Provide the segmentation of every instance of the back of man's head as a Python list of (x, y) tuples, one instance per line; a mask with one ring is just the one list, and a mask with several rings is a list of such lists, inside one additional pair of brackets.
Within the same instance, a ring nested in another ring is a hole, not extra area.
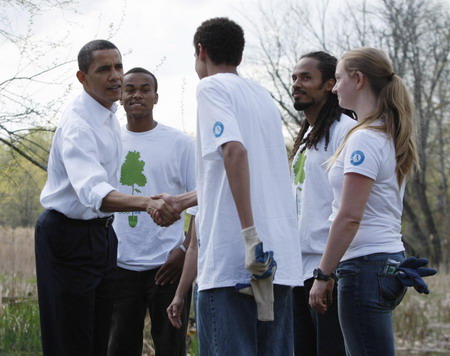
[(79, 70), (85, 73), (89, 73), (88, 72), (89, 67), (93, 60), (93, 52), (99, 50), (112, 49), (116, 49), (120, 52), (116, 46), (112, 43), (106, 40), (93, 40), (84, 45), (81, 49), (78, 54), (78, 64)]
[(124, 75), (124, 77), (129, 74), (136, 73), (143, 73), (148, 75), (153, 78), (154, 84), (155, 93), (157, 93), (158, 86), (158, 82), (156, 76), (152, 73), (146, 69), (141, 67), (134, 67), (126, 72)]
[(242, 28), (235, 22), (224, 17), (217, 17), (205, 21), (198, 27), (194, 36), (193, 42), (197, 56), (199, 52), (198, 44), (201, 44), (206, 51), (209, 58), (216, 64), (223, 64), (237, 66), (240, 64), (245, 44), (244, 33)]
[(318, 68), (321, 73), (322, 77), (322, 83), (324, 83), (330, 79), (335, 79), (335, 74), (337, 63), (338, 62), (337, 58), (325, 52), (321, 51), (314, 52), (310, 52), (302, 55), (300, 59), (305, 58), (311, 58), (315, 59), (319, 62), (318, 64)]

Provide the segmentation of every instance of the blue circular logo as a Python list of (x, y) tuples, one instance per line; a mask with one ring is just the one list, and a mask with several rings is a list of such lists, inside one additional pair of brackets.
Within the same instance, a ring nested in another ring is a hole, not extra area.
[(223, 134), (224, 129), (224, 125), (220, 122), (218, 121), (214, 124), (213, 128), (213, 132), (214, 136), (218, 138), (219, 137)]
[(355, 166), (357, 166), (363, 163), (365, 158), (364, 152), (357, 150), (351, 154), (350, 163)]

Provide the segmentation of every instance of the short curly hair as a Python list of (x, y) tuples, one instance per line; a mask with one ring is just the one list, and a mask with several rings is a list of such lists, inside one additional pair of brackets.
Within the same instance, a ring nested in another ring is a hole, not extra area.
[(116, 46), (112, 43), (110, 41), (98, 39), (99, 40), (94, 40), (89, 42), (82, 47), (78, 54), (78, 62), (79, 70), (87, 74), (90, 65), (93, 61), (93, 52), (98, 50), (115, 49), (120, 52)]
[(202, 45), (210, 59), (216, 64), (224, 64), (238, 66), (242, 59), (242, 54), (245, 46), (244, 31), (237, 23), (225, 17), (216, 17), (205, 21), (198, 27), (194, 36), (193, 41), (196, 54), (199, 54), (198, 44)]
[(124, 75), (124, 77), (129, 74), (136, 73), (143, 73), (148, 75), (153, 78), (154, 84), (155, 93), (157, 93), (158, 87), (158, 82), (156, 76), (148, 70), (141, 67), (134, 67), (126, 72)]

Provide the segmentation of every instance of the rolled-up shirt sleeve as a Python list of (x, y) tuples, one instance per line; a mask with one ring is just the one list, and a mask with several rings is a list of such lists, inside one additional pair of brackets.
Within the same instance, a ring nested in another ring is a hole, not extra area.
[(110, 181), (109, 175), (105, 168), (101, 163), (98, 140), (95, 135), (92, 129), (83, 127), (71, 127), (64, 140), (62, 150), (62, 158), (71, 184), (76, 193), (79, 198), (80, 203), (99, 214), (103, 198), (116, 188), (106, 182)]

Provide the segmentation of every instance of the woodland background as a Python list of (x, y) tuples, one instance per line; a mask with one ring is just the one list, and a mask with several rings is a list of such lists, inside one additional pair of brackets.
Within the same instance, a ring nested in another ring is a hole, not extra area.
[[(393, 61), (395, 72), (404, 79), (414, 98), (419, 139), (421, 170), (409, 181), (405, 198), (403, 227), (404, 239), (411, 253), (428, 257), (436, 264), (446, 263), (449, 257), (450, 221), (449, 217), (450, 125), (449, 109), (450, 103), (450, 13), (448, 1), (405, 0), (339, 1), (343, 5), (329, 12), (330, 1), (319, 0), (312, 5), (306, 0), (270, 1), (253, 9), (251, 17), (243, 13), (241, 22), (252, 40), (247, 42), (245, 75), (255, 79), (267, 87), (278, 104), (285, 124), (287, 145), (291, 145), (303, 116), (294, 110), (290, 93), (291, 69), (304, 51), (321, 49), (339, 56), (348, 49), (364, 46), (372, 46), (385, 50)], [(30, 16), (29, 31), (20, 36), (7, 26), (7, 19), (0, 16), (0, 39), (10, 41), (21, 54), (16, 75), (0, 82), (0, 220), (0, 225), (14, 227), (32, 227), (41, 209), (38, 198), (46, 176), (47, 159), (52, 135), (67, 94), (75, 89), (66, 86), (55, 100), (43, 104), (27, 91), (33, 81), (45, 82), (50, 74), (70, 61), (44, 63), (38, 72), (22, 76), (21, 71), (39, 59), (43, 52), (64, 46), (64, 43), (42, 43), (33, 41), (33, 20), (48, 6), (72, 6), (74, 1), (52, 0), (8, 1), (2, 0), (0, 7), (21, 6)], [(57, 84), (53, 76), (50, 85)]]

